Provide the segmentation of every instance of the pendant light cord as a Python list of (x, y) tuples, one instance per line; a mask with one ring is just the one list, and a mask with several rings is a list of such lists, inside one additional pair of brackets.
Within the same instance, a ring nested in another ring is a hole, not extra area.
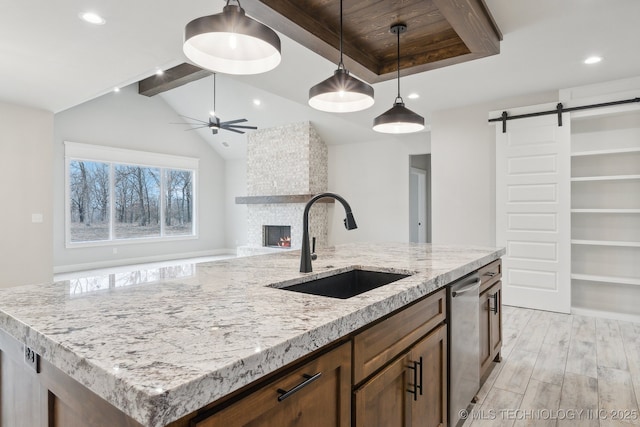
[(213, 73), (213, 107), (214, 117), (218, 116), (217, 115), (216, 108), (216, 73)]
[(339, 42), (340, 58), (338, 66), (338, 69), (345, 69), (345, 67), (343, 61), (343, 0), (340, 0), (340, 35)]
[(397, 37), (397, 96), (395, 101), (397, 104), (398, 98), (403, 104), (403, 100), (400, 95), (400, 33), (400, 29), (396, 29)]

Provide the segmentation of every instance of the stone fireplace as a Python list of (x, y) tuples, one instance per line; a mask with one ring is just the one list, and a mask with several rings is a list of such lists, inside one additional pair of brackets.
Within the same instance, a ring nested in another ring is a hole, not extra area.
[[(302, 225), (304, 206), (313, 195), (327, 190), (327, 148), (317, 132), (310, 122), (302, 122), (274, 128), (256, 130), (247, 135), (247, 196), (236, 197), (236, 203), (247, 204), (248, 229), (247, 236), (247, 245), (238, 248), (238, 256), (266, 253), (288, 249), (300, 249), (302, 242)], [(316, 238), (317, 247), (326, 246), (328, 237), (327, 203), (317, 203), (310, 209), (309, 222), (309, 235)], [(270, 225), (287, 226), (290, 231), (289, 247), (265, 245), (265, 227)], [(323, 199), (330, 203), (333, 199)]]

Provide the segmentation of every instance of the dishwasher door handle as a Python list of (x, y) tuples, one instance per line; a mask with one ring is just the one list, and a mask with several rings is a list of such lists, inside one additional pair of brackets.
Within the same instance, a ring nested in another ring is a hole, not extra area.
[(453, 297), (457, 297), (455, 296), (460, 295), (467, 292), (473, 291), (479, 288), (482, 282), (482, 280), (480, 279), (476, 279), (478, 280), (474, 283), (470, 285), (464, 287), (456, 291), (452, 291), (451, 296)]

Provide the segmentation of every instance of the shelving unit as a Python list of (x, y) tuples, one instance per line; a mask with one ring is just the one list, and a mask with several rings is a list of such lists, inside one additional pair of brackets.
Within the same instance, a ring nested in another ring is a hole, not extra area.
[(572, 119), (571, 152), (571, 203), (572, 228), (571, 233), (572, 255), (572, 306), (577, 309), (615, 312), (620, 315), (640, 316), (640, 308), (633, 302), (640, 300), (640, 111), (609, 115), (595, 115), (582, 119)]

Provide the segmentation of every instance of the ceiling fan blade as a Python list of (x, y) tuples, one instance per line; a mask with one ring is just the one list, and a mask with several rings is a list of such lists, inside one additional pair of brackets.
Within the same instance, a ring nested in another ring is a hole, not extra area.
[(221, 122), (221, 125), (225, 125), (237, 123), (245, 122), (248, 120), (243, 118), (244, 119), (238, 119), (229, 121)]
[[(204, 121), (196, 118), (194, 118), (187, 116), (180, 115), (180, 117), (186, 118), (192, 120), (193, 120), (200, 123), (207, 124), (208, 126), (209, 122), (208, 121)], [(187, 122), (186, 124), (188, 124)]]
[(194, 127), (187, 129), (184, 130), (187, 131), (188, 131), (200, 129), (209, 127), (209, 125), (203, 125), (201, 126)]
[(249, 129), (259, 129), (255, 126), (251, 126), (233, 125), (228, 125), (230, 126), (225, 126), (228, 127), (234, 128)]
[(240, 131), (232, 128), (226, 127), (221, 127), (221, 129), (222, 129), (233, 132), (242, 134), (246, 133), (244, 131)]

